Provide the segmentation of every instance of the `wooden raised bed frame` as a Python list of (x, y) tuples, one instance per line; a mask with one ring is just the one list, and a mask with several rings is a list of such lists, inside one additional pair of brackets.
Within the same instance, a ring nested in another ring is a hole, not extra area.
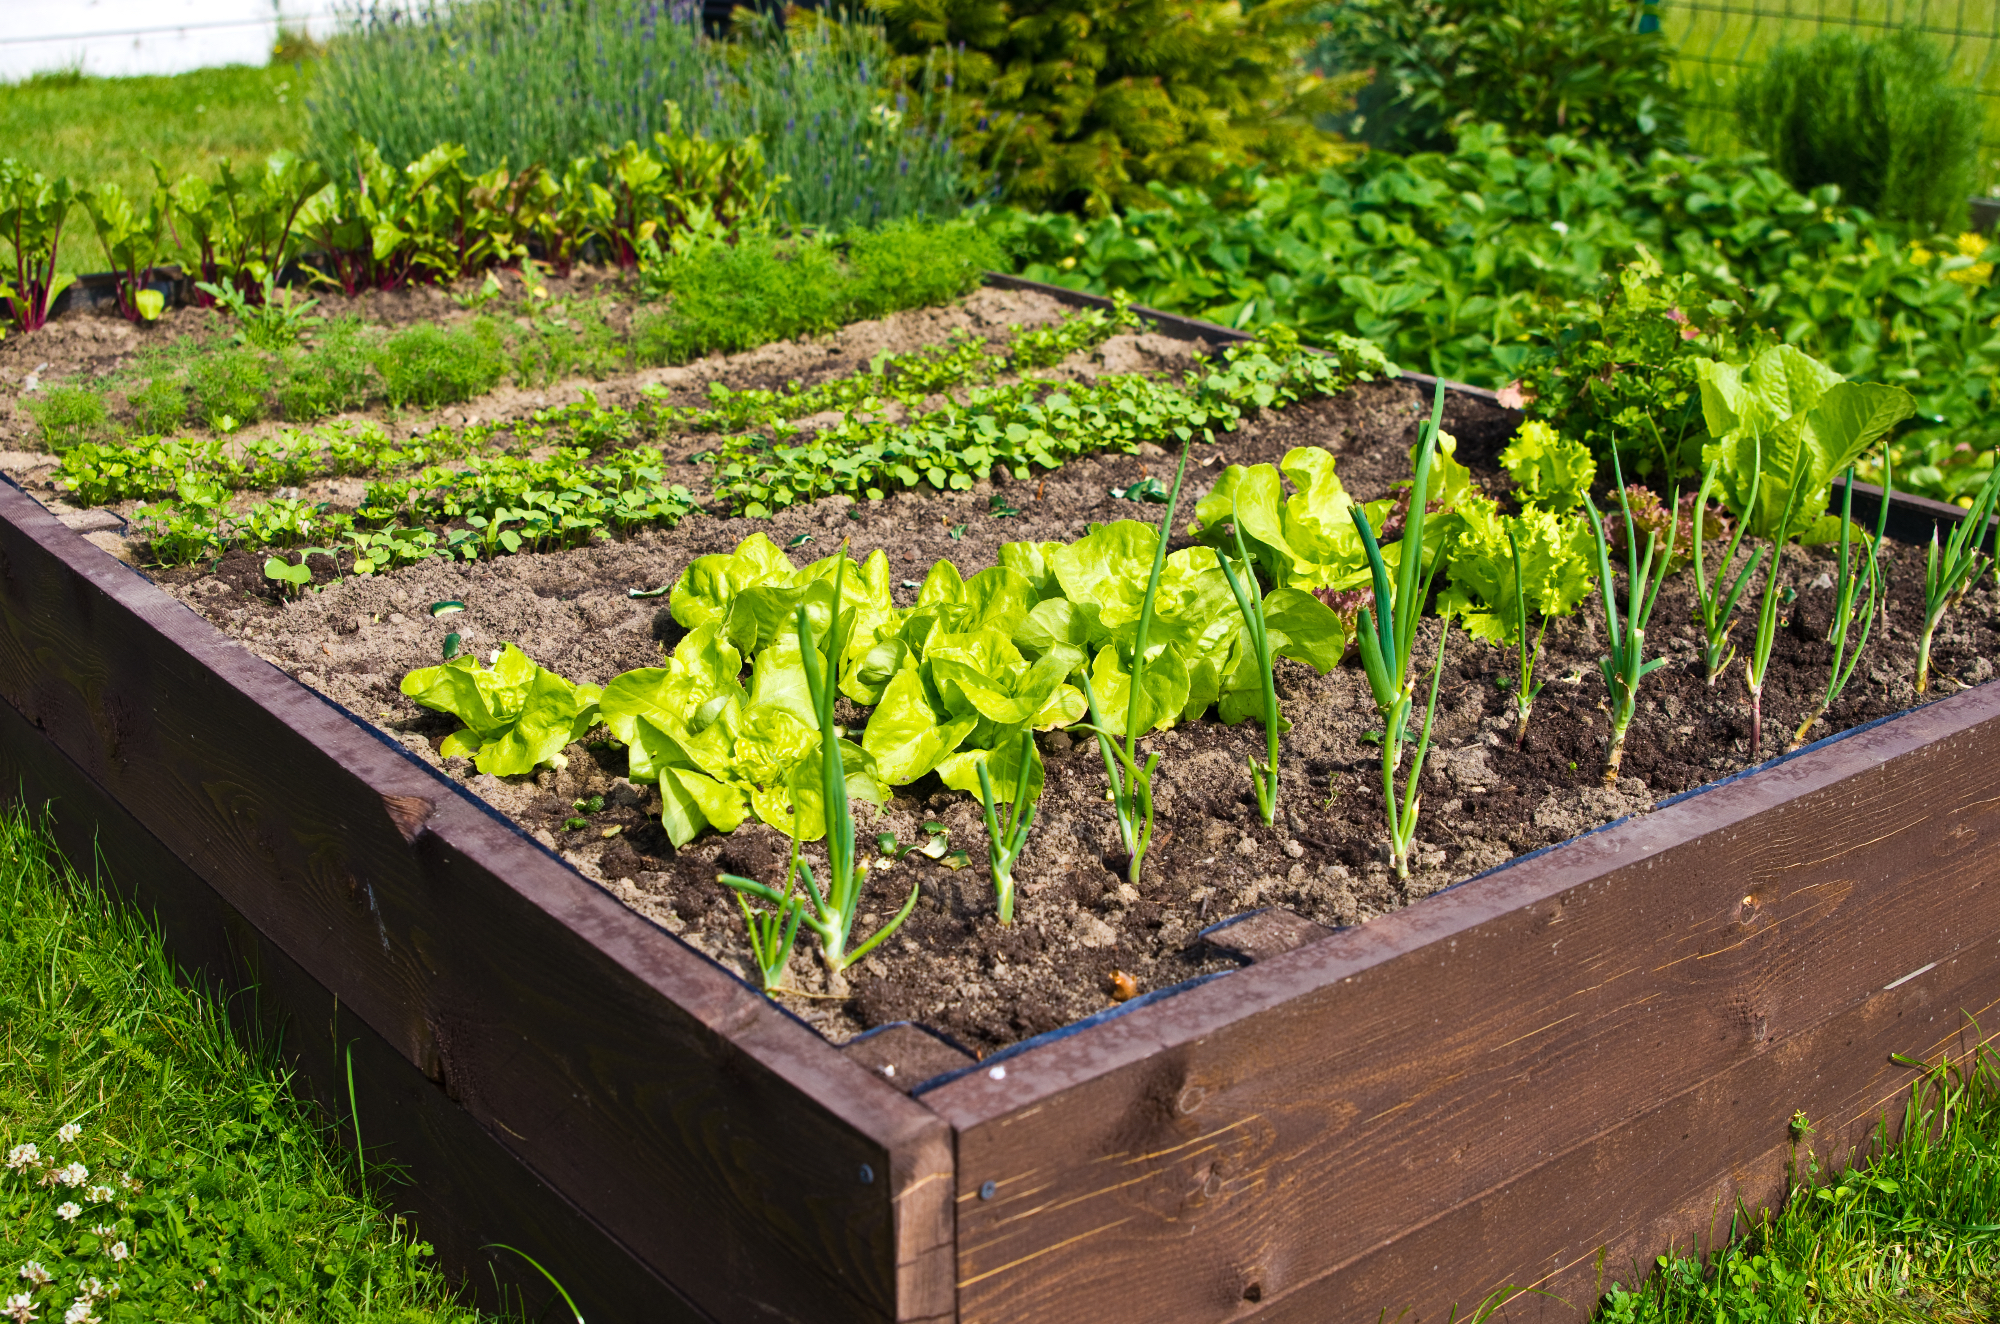
[[(1861, 1145), (1912, 1078), (1889, 1055), (1963, 1054), (2000, 993), (2000, 686), (1989, 685), (1857, 731), (1499, 869), (1381, 919), (1013, 1048), (910, 1096), (615, 899), (359, 719), (263, 663), (7, 485), (0, 495), (0, 769), (32, 804), (52, 799), (63, 850), (160, 918), (177, 958), (225, 988), (256, 988), (233, 1004), (282, 1039), (307, 1088), (346, 1124), (348, 1068), (368, 1159), (408, 1173), (387, 1195), (488, 1302), (502, 1286), (545, 1301), (546, 1284), (492, 1243), (522, 1247), (557, 1275), (592, 1321), (1292, 1321), (1463, 1318), (1495, 1288), (1540, 1288), (1505, 1309), (1507, 1320), (1584, 1317), (1604, 1285), (1781, 1192), (1793, 1110), (1814, 1118), (1822, 1157)], [(1899, 501), (1897, 525), (1915, 534), (1956, 508)], [(1161, 316), (1163, 330), (1230, 340), (1236, 333)]]

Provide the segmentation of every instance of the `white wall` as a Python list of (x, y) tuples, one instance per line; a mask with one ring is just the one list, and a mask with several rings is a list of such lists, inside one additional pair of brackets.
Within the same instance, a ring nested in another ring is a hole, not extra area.
[(66, 68), (80, 63), (84, 73), (102, 76), (175, 73), (204, 66), (266, 63), (277, 32), (280, 3), (287, 25), (323, 37), (333, 30), (338, 0), (139, 0), (0, 0), (0, 81), (16, 81), (37, 72)]

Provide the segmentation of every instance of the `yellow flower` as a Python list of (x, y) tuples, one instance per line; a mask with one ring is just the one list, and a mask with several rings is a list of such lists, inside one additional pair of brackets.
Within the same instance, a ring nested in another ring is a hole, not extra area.
[[(1970, 286), (1982, 286), (1990, 282), (1993, 271), (1993, 262), (1976, 261), (1971, 266), (1947, 273), (1949, 279)], [(1988, 242), (1986, 236), (1966, 231), (1957, 236), (1956, 245), (1960, 256), (1976, 258), (1985, 251)]]

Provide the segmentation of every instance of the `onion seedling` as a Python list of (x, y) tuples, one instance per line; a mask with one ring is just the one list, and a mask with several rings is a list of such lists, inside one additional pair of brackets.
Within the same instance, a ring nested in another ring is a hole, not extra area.
[(1261, 764), (1252, 756), (1247, 755), (1262, 822), (1268, 826), (1274, 823), (1278, 797), (1280, 732), (1282, 725), (1275, 685), (1274, 661), (1265, 614), (1265, 598), (1245, 548), (1241, 526), (1232, 507), (1232, 524), (1238, 555), (1245, 573), (1240, 581), (1226, 556), (1217, 557), (1241, 612), (1261, 682), (1264, 722), (1267, 739), (1267, 759)]
[(1002, 926), (1011, 924), (1015, 894), (1013, 871), (1025, 844), (1034, 816), (1034, 807), (1028, 796), (1030, 776), (1033, 769), (1032, 732), (1024, 728), (1020, 733), (1017, 761), (1018, 768), (1014, 794), (1004, 819), (996, 802), (987, 759), (981, 757), (977, 764), (985, 822), (989, 837), (989, 861), (991, 877), (996, 891), (998, 921)]
[(1423, 541), (1429, 477), (1441, 422), (1444, 394), (1441, 382), (1434, 398), (1433, 413), (1419, 438), (1408, 513), (1402, 534), (1395, 586), (1392, 590), (1385, 560), (1362, 506), (1354, 505), (1351, 512), (1371, 570), (1373, 609), (1364, 604), (1357, 612), (1357, 638), (1371, 693), (1383, 722), (1381, 760), (1391, 859), (1399, 877), (1408, 877), (1408, 851), (1414, 839), (1418, 808), (1415, 780), (1428, 744), (1435, 703), (1435, 685), (1444, 647), (1441, 635), (1438, 664), (1433, 671), (1432, 705), (1428, 708), (1416, 762), (1399, 808), (1394, 775), (1400, 764), (1414, 694), (1409, 668), (1420, 613), (1438, 569), (1449, 559), (1439, 554), (1428, 577), (1423, 572)]
[[(777, 898), (774, 911), (754, 910), (739, 885), (745, 880), (736, 880), (732, 890), (743, 913), (754, 963), (759, 971), (762, 991), (769, 994), (783, 986), (802, 916), (804, 900), (795, 890), (796, 879), (803, 862), (799, 856), (799, 841), (794, 836), (785, 892)], [(730, 881), (734, 876), (725, 876), (723, 881)]]
[[(1799, 482), (1795, 482), (1788, 496), (1784, 514), (1772, 540), (1770, 561), (1766, 576), (1751, 656), (1746, 661), (1746, 683), (1751, 699), (1751, 729), (1750, 758), (1754, 762), (1760, 753), (1762, 724), (1761, 695), (1776, 632), (1776, 613), (1780, 595), (1779, 572), (1783, 546), (1789, 538), (1797, 502), (1806, 472), (1802, 466)], [(1753, 487), (1752, 501), (1755, 501), (1762, 477), (1760, 472), (1757, 485)]]
[(1927, 693), (1930, 649), (1934, 630), (1945, 613), (1956, 606), (1992, 559), (1979, 550), (1986, 539), (1986, 527), (2000, 497), (2000, 467), (1988, 476), (1967, 512), (1947, 540), (1941, 554), (1936, 527), (1927, 558), (1925, 578), (1925, 623), (1919, 640), (1915, 688), (1918, 694)]
[(1534, 668), (1547, 627), (1546, 612), (1531, 648), (1529, 643), (1527, 626), (1528, 610), (1522, 566), (1516, 532), (1511, 523), (1506, 527), (1513, 567), (1519, 630), (1519, 676), (1517, 694), (1518, 718), (1516, 732), (1516, 748), (1524, 748), (1533, 703), (1543, 686), (1534, 682)]
[(1151, 781), (1161, 757), (1155, 750), (1142, 767), (1137, 761), (1141, 704), (1151, 629), (1174, 515), (1185, 472), (1188, 451), (1184, 445), (1157, 542), (1155, 556), (1136, 629), (1129, 678), (1129, 696), (1122, 744), (1104, 730), (1100, 709), (1087, 665), (1079, 672), (1088, 707), (1089, 722), (1076, 725), (1095, 734), (1104, 763), (1121, 838), (1129, 857), (1128, 881), (1136, 887), (1153, 831), (1154, 817)]
[[(1867, 643), (1880, 593), (1879, 547), (1885, 531), (1890, 496), (1889, 463), (1885, 453), (1883, 493), (1873, 540), (1868, 544), (1865, 560), (1851, 556), (1853, 466), (1847, 468), (1843, 490), (1839, 552), (1839, 571), (1828, 639), (1834, 649), (1826, 690), (1817, 705), (1809, 711), (1792, 737), (1793, 748), (1804, 741), (1808, 731), (1842, 693)], [(1857, 614), (1854, 600), (1863, 581), (1867, 591), (1867, 605)], [(1858, 624), (1859, 636), (1853, 638), (1853, 627)], [(1851, 640), (1854, 646), (1851, 655), (1847, 650)]]
[(798, 908), (798, 922), (816, 935), (828, 977), (828, 991), (839, 996), (846, 992), (845, 972), (901, 926), (913, 909), (920, 890), (915, 883), (901, 910), (867, 940), (850, 949), (852, 929), (858, 916), (867, 873), (867, 862), (856, 857), (854, 823), (848, 802), (839, 728), (834, 719), (837, 672), (852, 617), (841, 611), (846, 557), (841, 556), (833, 583), (825, 669), (821, 665), (805, 603), (797, 607), (796, 628), (808, 691), (820, 733), (820, 797), (826, 828), (829, 879), (823, 891), (799, 848), (799, 809), (794, 807), (794, 841), (784, 893), (757, 881), (730, 874), (719, 875), (719, 883), (783, 908), (802, 878), (803, 903), (792, 901)]
[[(1756, 485), (1730, 539), (1712, 588), (1708, 579), (1704, 558), (1704, 529), (1708, 495), (1714, 486), (1721, 463), (1719, 456), (1706, 470), (1695, 502), (1691, 534), (1696, 603), (1704, 636), (1705, 679), (1711, 688), (1736, 653), (1729, 636), (1734, 611), (1740, 596), (1766, 553), (1764, 548), (1756, 548), (1724, 595), (1721, 591), (1734, 562), (1756, 503)], [(1761, 440), (1757, 441), (1755, 469), (1761, 478)]]
[(1602, 772), (1602, 783), (1612, 786), (1617, 780), (1628, 729), (1635, 712), (1637, 690), (1642, 679), (1665, 663), (1664, 657), (1645, 661), (1645, 630), (1659, 597), (1678, 530), (1679, 498), (1676, 491), (1669, 503), (1672, 514), (1664, 546), (1650, 529), (1642, 558), (1634, 530), (1629, 493), (1624, 484), (1616, 446), (1612, 450), (1616, 488), (1624, 524), (1627, 559), (1628, 614), (1622, 625), (1615, 600), (1606, 534), (1596, 506), (1586, 494), (1585, 505), (1593, 529), (1599, 573), (1599, 588), (1605, 611), (1608, 654), (1599, 660), (1611, 699), (1611, 730)]

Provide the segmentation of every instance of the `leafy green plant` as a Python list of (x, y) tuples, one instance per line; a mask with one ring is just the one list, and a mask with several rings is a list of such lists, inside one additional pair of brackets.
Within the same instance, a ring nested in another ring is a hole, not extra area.
[(10, 280), (0, 281), (0, 298), (7, 299), (13, 318), (23, 331), (35, 331), (45, 325), (55, 299), (73, 282), (75, 276), (57, 271), (62, 233), (70, 207), (78, 199), (75, 187), (66, 176), (51, 180), (10, 158), (0, 159), (0, 236), (10, 244), (15, 264)]
[[(868, 865), (855, 854), (855, 834), (839, 732), (834, 715), (840, 660), (848, 643), (849, 617), (841, 608), (847, 560), (844, 550), (837, 557), (823, 662), (807, 605), (799, 602), (795, 617), (796, 639), (819, 738), (817, 756), (801, 762), (791, 776), (792, 799), (804, 802), (816, 793), (827, 839), (828, 879), (824, 892), (799, 851), (800, 833), (795, 825), (786, 891), (782, 894), (757, 881), (726, 873), (717, 880), (739, 893), (749, 893), (781, 908), (788, 904), (798, 906), (799, 920), (818, 937), (830, 993), (845, 993), (844, 972), (902, 926), (918, 899), (919, 886), (914, 883), (901, 910), (867, 939), (849, 949), (853, 926), (858, 916)], [(803, 900), (789, 900), (794, 878), (803, 880)]]
[(59, 382), (22, 399), (22, 406), (37, 425), (43, 445), (53, 453), (60, 454), (82, 443), (97, 440), (110, 431), (109, 413), (102, 395), (87, 385)]
[(301, 548), (297, 564), (276, 556), (266, 558), (263, 569), (265, 578), (280, 586), (281, 593), (288, 597), (297, 597), (313, 583), (313, 574), (307, 560), (314, 554), (333, 556), (333, 551), (323, 548)]
[(189, 365), (187, 377), (188, 391), (195, 414), (214, 430), (228, 432), (239, 426), (258, 421), (263, 416), (271, 383), (270, 365), (260, 353), (248, 348), (222, 349), (198, 356)]
[(164, 198), (156, 194), (141, 213), (114, 181), (83, 190), (79, 195), (111, 267), (120, 275), (114, 296), (119, 313), (132, 322), (154, 322), (165, 309), (165, 294), (153, 288), (155, 269), (166, 238), (166, 219), (163, 208)]
[(1611, 701), (1611, 731), (1603, 764), (1602, 779), (1607, 786), (1617, 782), (1627, 733), (1635, 712), (1639, 685), (1643, 678), (1666, 663), (1664, 657), (1645, 660), (1646, 630), (1664, 583), (1678, 529), (1679, 510), (1678, 493), (1673, 503), (1672, 521), (1664, 540), (1648, 530), (1643, 557), (1640, 552), (1632, 515), (1632, 503), (1614, 447), (1612, 457), (1626, 544), (1628, 612), (1622, 624), (1616, 601), (1609, 552), (1603, 523), (1594, 503), (1586, 496), (1584, 503), (1596, 544), (1599, 587), (1605, 613), (1608, 654), (1599, 661)]
[[(1109, 648), (1099, 654), (1099, 667), (1079, 671), (1089, 719), (1081, 728), (1095, 735), (1106, 772), (1109, 794), (1128, 859), (1127, 880), (1136, 887), (1155, 824), (1151, 780), (1161, 755), (1152, 751), (1143, 766), (1137, 762), (1140, 733), (1174, 717), (1175, 704), (1162, 702), (1162, 689), (1172, 694), (1171, 679), (1164, 688), (1159, 682), (1168, 671), (1167, 663), (1180, 661), (1170, 644), (1162, 649), (1157, 663), (1149, 651), (1159, 589), (1173, 517), (1186, 468), (1187, 451), (1184, 447), (1155, 545), (1151, 569), (1122, 676), (1118, 674), (1118, 660)], [(1121, 725), (1108, 725), (1092, 676), (1093, 669), (1101, 680), (1114, 678), (1123, 684), (1106, 688), (1105, 700), (1115, 702), (1122, 687), (1126, 703)], [(1156, 684), (1148, 687), (1149, 669)], [(1111, 667), (1102, 665), (1109, 656)]]
[(277, 286), (274, 276), (266, 274), (260, 286), (247, 293), (234, 284), (215, 284), (198, 281), (196, 288), (208, 297), (215, 306), (234, 319), (239, 327), (232, 342), (268, 351), (278, 351), (296, 344), (309, 326), (318, 320), (310, 311), (320, 301), (300, 296), (290, 289)]
[(1927, 554), (1925, 576), (1925, 622), (1918, 639), (1915, 688), (1919, 695), (1928, 692), (1930, 647), (1936, 626), (1994, 561), (1992, 556), (1981, 551), (1987, 540), (1989, 522), (2000, 503), (2000, 470), (1995, 470), (1987, 479), (1968, 510), (1940, 549), (1936, 527)]
[[(744, 917), (747, 937), (762, 989), (767, 995), (786, 988), (789, 964), (805, 909), (805, 899), (797, 894), (797, 881), (806, 864), (800, 857), (800, 842), (794, 837), (787, 866), (785, 891), (775, 895), (774, 908), (768, 911), (757, 910), (749, 902), (752, 889), (732, 886), (731, 891)], [(724, 882), (736, 875), (722, 875)]]
[(1314, 168), (1354, 150), (1316, 126), (1316, 119), (1342, 108), (1361, 76), (1325, 80), (1306, 72), (1302, 57), (1317, 32), (1306, 0), (1273, 0), (1243, 9), (1209, 0), (1179, 7), (1156, 0), (1124, 4), (1087, 0), (1035, 5), (989, 0), (881, 0), (892, 42), (918, 61), (941, 49), (955, 51), (957, 133), (963, 147), (1016, 200), (1097, 214), (1144, 200), (1147, 181), (1209, 180), (1229, 166), (1256, 159), (1292, 168)]
[[(1890, 492), (1886, 483), (1873, 536), (1861, 557), (1851, 553), (1853, 468), (1848, 468), (1843, 485), (1835, 596), (1827, 638), (1833, 649), (1827, 685), (1817, 705), (1810, 709), (1792, 737), (1793, 748), (1803, 742), (1811, 728), (1841, 695), (1865, 648), (1876, 612), (1881, 586), (1879, 555), (1890, 503)], [(1865, 585), (1866, 603), (1856, 610), (1856, 594)]]
[(1000, 925), (1012, 924), (1015, 896), (1013, 870), (1024, 848), (1036, 809), (1028, 786), (1035, 767), (1032, 732), (1023, 728), (1012, 752), (1015, 766), (1015, 783), (1004, 814), (994, 791), (987, 757), (977, 762), (982, 807), (989, 840), (989, 869), (996, 893), (997, 915)]
[(401, 681), (400, 691), (419, 705), (455, 716), (466, 725), (446, 738), (439, 748), (440, 757), (471, 756), (480, 772), (501, 776), (523, 775), (542, 765), (561, 766), (565, 761), (563, 750), (596, 724), (601, 686), (572, 683), (540, 666), (517, 647), (509, 643), (498, 650), (489, 669), (479, 667), (475, 656), (463, 653), (437, 666), (410, 671)]
[(1357, 638), (1365, 672), (1383, 727), (1381, 743), (1382, 781), (1389, 835), (1389, 856), (1399, 878), (1406, 878), (1420, 809), (1419, 780), (1435, 714), (1435, 694), (1449, 622), (1441, 630), (1430, 703), (1400, 801), (1394, 776), (1401, 764), (1415, 691), (1409, 670), (1421, 613), (1437, 572), (1447, 558), (1439, 555), (1425, 573), (1425, 533), (1431, 470), (1437, 453), (1444, 402), (1443, 382), (1436, 389), (1432, 413), (1418, 437), (1411, 490), (1412, 495), (1401, 536), (1393, 589), (1384, 553), (1364, 509), (1352, 505), (1348, 511), (1364, 549), (1373, 598), (1357, 610)]
[(276, 393), (284, 418), (298, 422), (313, 422), (328, 415), (364, 407), (372, 391), (375, 382), (367, 343), (358, 318), (344, 317), (321, 323), (309, 351), (287, 355)]
[(390, 407), (397, 410), (409, 405), (425, 408), (468, 400), (494, 388), (506, 368), (497, 333), (488, 325), (446, 328), (425, 322), (399, 331), (383, 340), (373, 360)]
[(142, 387), (128, 394), (127, 403), (132, 412), (135, 426), (140, 433), (152, 436), (162, 435), (182, 427), (186, 422), (189, 404), (187, 391), (181, 380), (174, 376), (162, 374), (148, 379)]
[(1612, 150), (1641, 160), (1655, 148), (1675, 149), (1681, 141), (1682, 95), (1670, 76), (1670, 51), (1662, 34), (1636, 25), (1630, 0), (1362, 0), (1326, 9), (1327, 31), (1313, 55), (1320, 68), (1372, 72), (1372, 82), (1359, 93), (1354, 113), (1333, 122), (1378, 150), (1406, 153), (1450, 150), (1455, 133), (1467, 124), (1497, 123), (1519, 132), (1569, 135), (1603, 143)]
[(1949, 57), (1921, 32), (1891, 29), (1878, 40), (1866, 41), (1844, 27), (1827, 27), (1806, 44), (1783, 43), (1771, 51), (1762, 67), (1739, 80), (1736, 87), (1738, 129), (1744, 140), (1770, 153), (1778, 169), (1801, 191), (1823, 184), (1838, 185), (1844, 198), (1867, 210), (1952, 231), (1962, 225), (1978, 162), (1983, 117), (1974, 91), (1954, 78)]

